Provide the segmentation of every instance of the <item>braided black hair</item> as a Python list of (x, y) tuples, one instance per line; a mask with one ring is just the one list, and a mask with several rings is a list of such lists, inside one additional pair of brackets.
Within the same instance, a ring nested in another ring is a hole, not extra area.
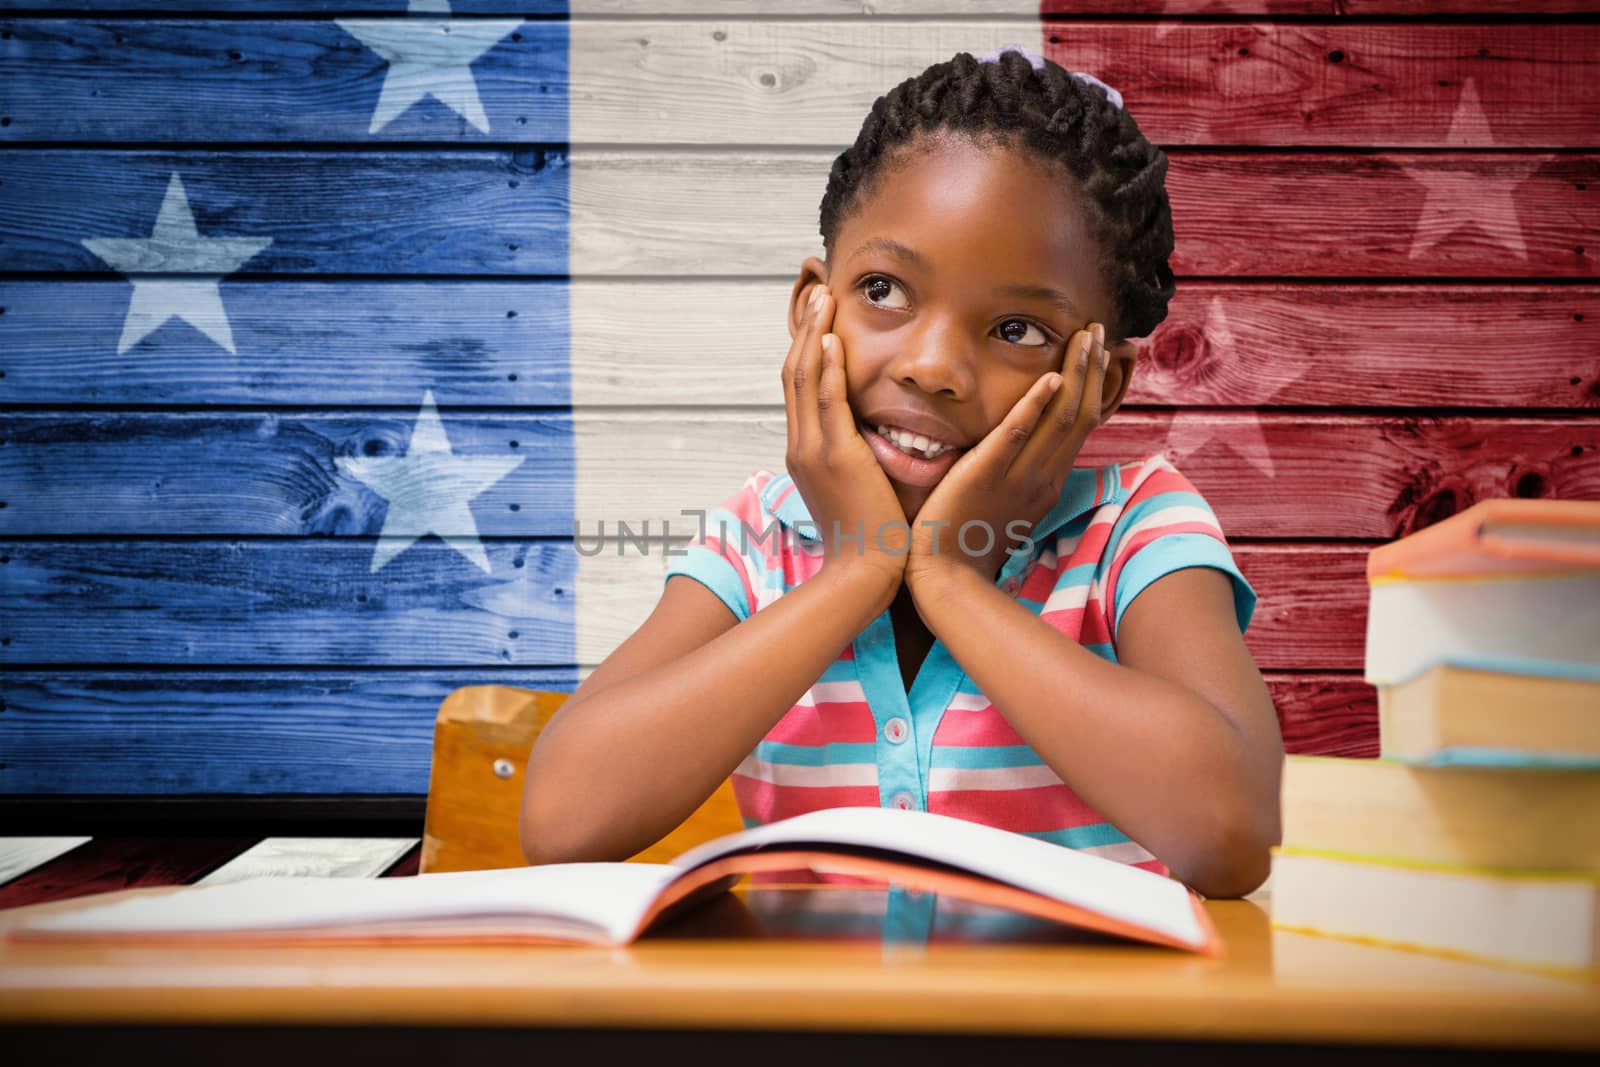
[(968, 51), (931, 66), (876, 99), (853, 144), (834, 160), (820, 211), (820, 231), (830, 259), (839, 225), (867, 199), (880, 176), (896, 167), (921, 134), (937, 136), (944, 130), (1025, 150), (1045, 164), (1067, 168), (1101, 254), (1100, 267), (1113, 303), (1113, 320), (1107, 323), (1107, 340), (1148, 335), (1166, 317), (1176, 284), (1167, 260), (1175, 245), (1165, 180), (1168, 157), (1145, 138), (1126, 109), (1115, 106), (1100, 87), (1080, 80), (1048, 58), (1037, 71), (1021, 52), (1004, 51), (997, 61), (980, 62)]

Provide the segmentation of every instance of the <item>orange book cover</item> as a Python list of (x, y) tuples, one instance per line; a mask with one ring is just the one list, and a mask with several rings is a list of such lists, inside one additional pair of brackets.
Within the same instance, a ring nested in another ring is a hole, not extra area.
[(1440, 522), (1372, 550), (1368, 556), (1368, 583), (1390, 578), (1441, 578), (1550, 573), (1600, 569), (1600, 501), (1499, 498), (1483, 500)]

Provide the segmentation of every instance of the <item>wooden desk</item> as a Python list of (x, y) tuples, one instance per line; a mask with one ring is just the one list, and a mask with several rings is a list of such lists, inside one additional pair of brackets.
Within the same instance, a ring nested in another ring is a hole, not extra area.
[[(1264, 901), (1213, 901), (1207, 905), (1230, 949), (1221, 961), (1100, 938), (1034, 920), (960, 912), (952, 901), (853, 887), (745, 888), (627, 948), (402, 946), (349, 948), (203, 949), (4, 945), (0, 950), (0, 1016), (9, 1050), (21, 1039), (50, 1041), (52, 1053), (79, 1051), (85, 1062), (155, 1041), (168, 1061), (179, 1049), (203, 1047), (197, 1062), (265, 1062), (296, 1054), (292, 1038), (323, 1051), (364, 1034), (420, 1061), (430, 1040), (503, 1037), (507, 1054), (529, 1055), (546, 1044), (641, 1053), (678, 1041), (698, 1060), (720, 1048), (777, 1063), (802, 1043), (812, 1061), (827, 1039), (852, 1052), (885, 1040), (921, 1059), (994, 1056), (996, 1048), (1097, 1049), (1122, 1057), (1131, 1048), (1177, 1053), (1175, 1042), (1223, 1043), (1233, 1060), (1282, 1059), (1288, 1045), (1365, 1046), (1362, 1056), (1416, 1063), (1424, 1050), (1600, 1050), (1600, 982), (1539, 975), (1417, 953), (1270, 930)], [(29, 911), (83, 906), (81, 898), (0, 913), (0, 924)], [(982, 937), (970, 930), (972, 922), (1010, 922)], [(1034, 1040), (994, 1045), (1000, 1034)], [(186, 891), (168, 888), (126, 891), (143, 894)]]

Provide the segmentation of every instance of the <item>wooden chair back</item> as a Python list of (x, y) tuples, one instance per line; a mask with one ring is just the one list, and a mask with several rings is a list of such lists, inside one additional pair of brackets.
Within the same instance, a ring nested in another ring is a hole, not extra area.
[[(540, 731), (570, 694), (488, 684), (457, 688), (442, 701), (436, 719), (420, 866), (422, 873), (525, 866), (518, 829), (527, 760)], [(730, 781), (726, 781), (677, 828), (630, 860), (663, 863), (694, 845), (742, 828)]]

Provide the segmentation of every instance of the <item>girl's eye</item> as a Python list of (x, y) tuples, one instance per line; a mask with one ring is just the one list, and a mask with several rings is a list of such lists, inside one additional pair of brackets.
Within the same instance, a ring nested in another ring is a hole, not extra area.
[[(900, 288), (897, 284), (882, 276), (869, 276), (862, 284), (863, 291), (868, 292), (868, 300), (878, 307), (889, 306), (878, 303), (878, 299), (869, 294), (876, 292), (880, 297), (886, 295), (886, 291)], [(895, 306), (897, 310), (905, 305)]]
[[(1037, 325), (1026, 319), (1012, 318), (1004, 321), (1001, 326), (1001, 331), (1008, 341), (1033, 347), (1045, 347), (1055, 342)], [(894, 310), (903, 310), (906, 304), (892, 305), (880, 303), (880, 299), (885, 299), (889, 292), (900, 288), (898, 284), (883, 276), (869, 276), (859, 286), (873, 305)], [(1026, 336), (1029, 329), (1039, 336), (1039, 341), (1027, 342), (1020, 339)], [(1018, 325), (1024, 328), (1020, 335), (1013, 327)]]
[[(1011, 326), (1020, 325), (1037, 333), (1042, 339), (1037, 342), (1032, 342), (1031, 346), (1040, 347), (1052, 344), (1051, 339), (1045, 335), (1039, 327), (1027, 320), (1012, 318), (1002, 323), (1001, 329), (1003, 333)], [(1008, 338), (1008, 340), (1015, 340), (1015, 338)]]

